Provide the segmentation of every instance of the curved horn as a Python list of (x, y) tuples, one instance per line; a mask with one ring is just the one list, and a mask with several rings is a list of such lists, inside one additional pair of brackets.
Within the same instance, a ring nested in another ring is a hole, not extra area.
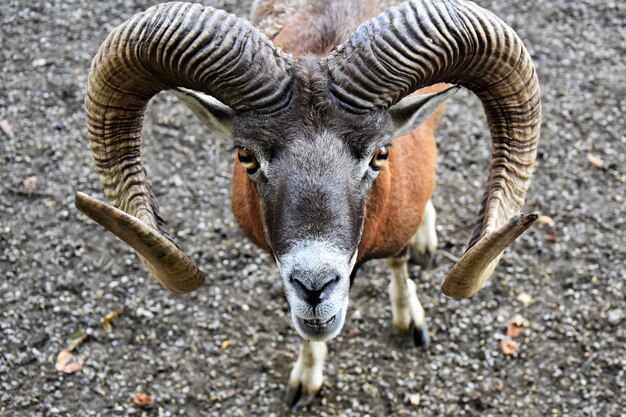
[[(503, 251), (514, 239), (534, 221), (535, 215), (523, 217), (524, 221), (511, 217), (521, 210), (533, 170), (540, 127), (541, 113), (539, 85), (529, 54), (513, 30), (491, 13), (468, 1), (456, 0), (417, 0), (391, 9), (359, 27), (347, 42), (339, 46), (327, 58), (331, 93), (347, 111), (361, 113), (376, 109), (386, 109), (417, 89), (439, 82), (446, 82), (463, 85), (479, 97), (486, 113), (492, 139), (492, 156), (487, 186), (475, 228), (469, 243), (469, 249), (446, 278), (442, 290), (448, 295), (461, 299), (473, 295), (491, 275)], [(498, 254), (488, 251), (489, 245), (482, 243), (498, 241)]]
[(175, 2), (158, 5), (136, 15), (112, 31), (100, 48), (91, 65), (85, 103), (91, 148), (105, 193), (112, 206), (78, 193), (76, 197), (77, 207), (133, 247), (146, 265), (163, 285), (175, 292), (189, 292), (201, 285), (204, 279), (202, 272), (171, 242), (141, 161), (140, 145), (143, 117), (148, 101), (161, 90), (182, 87), (200, 91), (215, 97), (238, 112), (252, 111), (268, 114), (284, 109), (291, 100), (291, 59), (280, 52), (271, 42), (248, 22), (226, 12), (195, 4)]

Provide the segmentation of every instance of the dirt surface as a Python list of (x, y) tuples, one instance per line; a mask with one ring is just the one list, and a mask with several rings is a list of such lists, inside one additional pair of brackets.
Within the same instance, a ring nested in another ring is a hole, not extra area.
[[(171, 96), (159, 95), (151, 104), (144, 129), (146, 163), (166, 217), (177, 240), (208, 274), (208, 284), (189, 296), (176, 296), (159, 287), (125, 245), (77, 212), (72, 201), (77, 189), (103, 198), (88, 148), (82, 103), (89, 62), (108, 31), (154, 1), (5, 0), (0, 3), (0, 415), (5, 416), (202, 416), (289, 416), (281, 398), (300, 342), (291, 326), (277, 275), (267, 256), (243, 239), (229, 210), (231, 145), (203, 130), (193, 116)], [(433, 345), (429, 352), (397, 347), (389, 341), (391, 315), (387, 294), (388, 272), (378, 260), (362, 269), (351, 292), (351, 317), (340, 336), (330, 344), (325, 387), (305, 414), (326, 416), (449, 415), (508, 416), (625, 416), (625, 281), (626, 71), (626, 2), (597, 0), (574, 2), (537, 0), (525, 1), (480, 1), (514, 27), (532, 52), (543, 88), (544, 122), (536, 174), (527, 201), (528, 210), (539, 210), (554, 220), (554, 225), (539, 225), (514, 245), (487, 286), (471, 300), (456, 301), (443, 296), (438, 288), (451, 264), (443, 255), (431, 271), (411, 270), (428, 314)], [(441, 248), (458, 257), (470, 232), (486, 172), (489, 155), (488, 134), (477, 100), (464, 92), (450, 103), (439, 134), (440, 154), (438, 187), (435, 195)], [(55, 370), (56, 355), (66, 347), (66, 340), (80, 330), (89, 336), (75, 351), (75, 356), (88, 355), (81, 371), (69, 376)], [(508, 322), (516, 313), (528, 320), (513, 357), (500, 351)], [(249, 2), (206, 2), (245, 16)], [(154, 396), (154, 408), (142, 410), (132, 402), (136, 392)], [(123, 311), (108, 331), (103, 328), (103, 317), (116, 309)]]

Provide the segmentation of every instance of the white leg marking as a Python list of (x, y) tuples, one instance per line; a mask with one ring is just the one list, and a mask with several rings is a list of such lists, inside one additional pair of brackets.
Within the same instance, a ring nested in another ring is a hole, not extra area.
[(327, 347), (325, 342), (315, 342), (304, 340), (297, 359), (291, 372), (289, 380), (289, 385), (295, 390), (301, 383), (303, 393), (309, 394), (313, 395), (319, 391), (323, 383), (323, 374), (324, 362), (327, 355)]
[(415, 283), (409, 278), (407, 261), (403, 259), (389, 259), (388, 264), (392, 272), (392, 278), (388, 288), (388, 292), (391, 300), (392, 312), (392, 320), (393, 326), (396, 330), (405, 332), (409, 330), (411, 322), (418, 328), (422, 328), (425, 324), (425, 313), (423, 308), (417, 297)]
[(411, 244), (416, 253), (423, 254), (428, 253), (432, 254), (436, 251), (437, 247), (436, 218), (436, 211), (430, 199), (426, 204), (420, 225), (417, 231), (411, 240)]

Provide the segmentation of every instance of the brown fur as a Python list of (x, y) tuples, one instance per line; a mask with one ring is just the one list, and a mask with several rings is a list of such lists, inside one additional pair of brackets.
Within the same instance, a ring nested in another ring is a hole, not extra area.
[[(419, 226), (425, 206), (431, 196), (435, 186), (437, 148), (434, 134), (439, 120), (443, 112), (443, 105), (436, 113), (417, 129), (409, 134), (395, 140), (389, 151), (389, 159), (371, 188), (366, 208), (366, 216), (362, 238), (359, 247), (358, 263), (361, 263), (369, 259), (395, 256), (403, 250)], [(442, 90), (446, 86), (436, 86), (439, 88), (429, 88), (427, 92)]]
[[(405, 247), (419, 226), (426, 203), (430, 198), (435, 186), (435, 169), (437, 152), (434, 134), (443, 110), (443, 105), (424, 124), (411, 133), (395, 140), (389, 150), (389, 159), (371, 188), (366, 206), (366, 214), (363, 233), (359, 247), (358, 264), (370, 259), (389, 257), (399, 254)], [(288, 20), (273, 41), (285, 50), (297, 56), (306, 53), (325, 55), (348, 36), (359, 25), (382, 10), (374, 6), (375, 2), (365, 2), (361, 5), (348, 1), (348, 7), (322, 7), (329, 5), (326, 0), (309, 6), (306, 13), (299, 13)], [(254, 184), (248, 177), (244, 168), (236, 160), (233, 169), (232, 194), (232, 209), (243, 232), (252, 242), (269, 252), (270, 248), (265, 237), (259, 197)], [(416, 93), (431, 93), (444, 90), (448, 85), (439, 84), (420, 90)]]
[(283, 28), (273, 40), (278, 45), (288, 52), (296, 56), (307, 54), (313, 54), (325, 56), (348, 37), (358, 25), (376, 15), (379, 10), (371, 1), (347, 1), (335, 3), (328, 1), (314, 1), (285, 23)]
[(245, 168), (235, 158), (232, 175), (232, 199), (231, 203), (233, 212), (241, 229), (248, 239), (261, 248), (271, 253), (271, 249), (266, 239), (263, 227), (263, 216), (261, 211), (260, 200), (258, 193), (254, 184), (247, 175)]

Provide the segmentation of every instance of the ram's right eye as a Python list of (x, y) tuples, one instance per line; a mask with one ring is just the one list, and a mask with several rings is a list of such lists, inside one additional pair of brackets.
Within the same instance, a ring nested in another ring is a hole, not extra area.
[(252, 152), (246, 148), (237, 148), (237, 157), (242, 166), (245, 168), (248, 174), (253, 174), (258, 170), (259, 164), (256, 158)]

